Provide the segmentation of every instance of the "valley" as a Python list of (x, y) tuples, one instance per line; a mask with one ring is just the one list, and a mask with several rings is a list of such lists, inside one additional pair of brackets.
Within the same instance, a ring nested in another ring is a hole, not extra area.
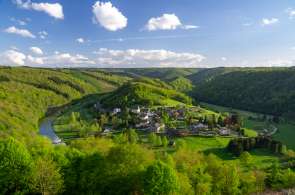
[[(1, 144), (10, 152), (9, 145), (24, 151), (32, 163), (40, 159), (55, 166), (55, 174), (63, 174), (62, 179), (65, 193), (86, 192), (111, 192), (110, 186), (116, 185), (120, 190), (120, 194), (140, 190), (135, 187), (147, 188), (137, 181), (143, 180), (143, 175), (148, 167), (156, 166), (152, 163), (160, 161), (177, 175), (172, 177), (178, 181), (177, 188), (192, 193), (193, 189), (190, 185), (196, 164), (203, 172), (197, 172), (200, 178), (206, 175), (212, 179), (203, 182), (217, 191), (235, 189), (244, 194), (292, 187), (294, 180), (284, 181), (281, 176), (288, 173), (291, 178), (295, 178), (294, 167), (295, 149), (292, 140), (295, 132), (292, 117), (292, 109), (280, 114), (266, 111), (257, 114), (255, 110), (247, 111), (205, 103), (194, 96), (201, 87), (206, 86), (216, 78), (237, 71), (241, 74), (241, 69), (230, 69), (225, 71), (200, 69), (193, 70), (163, 69), (140, 70), (72, 69), (45, 69), (21, 67), (17, 68), (1, 67), (0, 72), (0, 114)], [(231, 177), (235, 174), (239, 176), (239, 185), (217, 186), (223, 182), (224, 173)], [(131, 185), (125, 188), (117, 180), (127, 182)], [(89, 179), (96, 182), (89, 184), (83, 183)], [(223, 172), (210, 172), (218, 168)], [(271, 178), (275, 172), (277, 181)], [(253, 183), (252, 187), (246, 186), (248, 182)], [(150, 70), (154, 76), (147, 76)], [(257, 72), (266, 71), (257, 68)], [(32, 172), (32, 168), (28, 166), (28, 171)], [(3, 155), (11, 154), (1, 151)], [(159, 71), (158, 77), (155, 71)], [(28, 174), (27, 178), (33, 177)]]

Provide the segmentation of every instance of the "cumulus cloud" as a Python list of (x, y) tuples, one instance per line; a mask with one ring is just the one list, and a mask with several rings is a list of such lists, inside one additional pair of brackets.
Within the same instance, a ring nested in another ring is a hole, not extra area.
[(263, 26), (267, 26), (275, 24), (279, 22), (279, 19), (275, 18), (263, 18), (262, 20), (262, 24)]
[(110, 31), (116, 31), (125, 28), (127, 25), (127, 19), (117, 8), (113, 6), (111, 2), (103, 2), (97, 1), (92, 7), (92, 11), (94, 15), (93, 21), (96, 23), (99, 23), (101, 26)]
[(79, 43), (84, 43), (86, 41), (82, 38), (79, 38), (75, 40)]
[(42, 31), (38, 32), (40, 38), (42, 39), (46, 39), (48, 35), (49, 34), (45, 31)]
[(94, 52), (97, 57), (95, 60), (97, 64), (101, 67), (197, 67), (205, 58), (203, 55), (195, 53), (178, 53), (170, 51), (164, 50), (140, 50), (136, 49), (120, 50), (113, 50), (102, 48), (98, 51)]
[(30, 47), (31, 52), (32, 52), (37, 55), (43, 55), (43, 52), (40, 48), (36, 47)]
[(47, 13), (50, 16), (55, 18), (56, 19), (64, 19), (63, 8), (61, 4), (59, 3), (37, 3), (31, 2), (31, 0), (24, 1), (22, 0), (14, 0), (17, 6), (23, 9), (33, 10)]
[(46, 67), (110, 67), (122, 68), (129, 67), (201, 67), (201, 63), (206, 59), (203, 55), (195, 53), (179, 53), (171, 51), (165, 50), (141, 50), (137, 49), (119, 50), (114, 50), (102, 48), (92, 54), (92, 59), (86, 56), (79, 54), (74, 54), (59, 52), (55, 52), (51, 55), (35, 56), (31, 54), (25, 54), (20, 51), (12, 50), (8, 50), (0, 54), (0, 64), (13, 66), (14, 65), (39, 66)]
[(295, 9), (291, 8), (288, 8), (286, 11), (286, 12), (289, 16), (290, 19), (293, 19), (295, 16)]
[(248, 23), (250, 22), (246, 23), (241, 24), (246, 27), (251, 26), (254, 24), (252, 23)]
[(45, 63), (46, 64), (50, 66), (60, 66), (67, 67), (79, 65), (82, 66), (87, 66), (95, 64), (95, 62), (91, 60), (87, 57), (80, 54), (73, 55), (69, 53), (65, 53), (55, 52), (55, 54), (51, 56), (46, 56), (48, 57), (43, 58)]
[(95, 62), (91, 60), (87, 57), (80, 54), (75, 54), (55, 52), (55, 53), (51, 55), (38, 57), (23, 53), (19, 51), (13, 50), (11, 49), (0, 53), (0, 65), (15, 66), (34, 66), (41, 67), (39, 66), (46, 67), (72, 67), (76, 66), (83, 67), (87, 67), (92, 65), (95, 66)]
[(26, 64), (31, 66), (34, 65), (43, 65), (44, 63), (43, 58), (39, 57), (34, 57), (30, 55), (28, 55), (27, 58), (27, 63)]
[(227, 61), (227, 58), (225, 57), (221, 57), (222, 62), (223, 61)]
[(12, 20), (10, 21), (17, 23), (19, 25), (23, 26), (27, 25), (27, 22), (23, 20), (21, 20), (17, 19), (13, 17), (9, 19)]
[(163, 14), (162, 16), (158, 17), (154, 17), (150, 18), (146, 25), (145, 24), (145, 29), (149, 31), (164, 30), (174, 30), (178, 28), (186, 29), (186, 30), (199, 28), (198, 26), (192, 25), (183, 25), (179, 18), (174, 14)]
[(160, 17), (154, 18), (150, 18), (147, 24), (146, 25), (146, 29), (150, 31), (161, 30), (172, 30), (176, 29), (176, 28), (181, 26), (181, 23), (178, 17), (174, 14), (164, 14)]
[(14, 26), (11, 26), (4, 30), (4, 32), (8, 33), (13, 34), (19, 35), (23, 37), (34, 38), (35, 38), (37, 37), (28, 30), (26, 29), (19, 29)]
[(199, 28), (199, 26), (193, 25), (183, 25), (182, 28), (186, 30), (195, 29)]
[(21, 65), (25, 65), (26, 55), (20, 52), (13, 50), (8, 50), (2, 53), (0, 53), (0, 57), (1, 59), (0, 63), (3, 65), (11, 65), (13, 66), (18, 65), (16, 66)]

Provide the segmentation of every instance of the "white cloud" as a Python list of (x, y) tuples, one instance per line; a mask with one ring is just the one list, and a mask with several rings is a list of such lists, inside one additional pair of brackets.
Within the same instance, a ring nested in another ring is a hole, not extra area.
[(48, 35), (49, 34), (45, 31), (41, 31), (39, 32), (38, 33), (40, 38), (42, 39), (46, 39), (46, 38)]
[(26, 55), (20, 52), (13, 50), (8, 50), (2, 53), (0, 53), (0, 57), (1, 59), (0, 64), (12, 66), (19, 65), (25, 65)]
[(161, 30), (173, 30), (181, 26), (182, 25), (178, 17), (174, 14), (164, 14), (160, 17), (154, 18), (150, 18), (147, 24), (146, 25), (146, 29), (150, 31)]
[(17, 6), (23, 9), (33, 10), (47, 13), (48, 15), (53, 17), (57, 19), (64, 19), (63, 8), (61, 4), (57, 3), (37, 3), (31, 2), (31, 0), (24, 1), (22, 0), (17, 0), (13, 1), (17, 4)]
[(12, 50), (17, 50), (15, 51), (19, 50), (16, 46), (10, 46), (11, 51)]
[(275, 24), (279, 22), (279, 19), (275, 18), (263, 18), (262, 21), (262, 25), (265, 26), (271, 25)]
[(27, 56), (27, 62), (28, 60), (27, 65), (33, 66), (31, 65), (43, 65), (44, 63), (43, 58), (39, 57), (34, 57), (30, 55)]
[(199, 26), (191, 25), (184, 25), (182, 28), (186, 30), (195, 29), (199, 28)]
[(120, 50), (113, 50), (102, 48), (98, 51), (94, 53), (97, 55), (96, 64), (101, 67), (195, 67), (199, 66), (200, 62), (206, 59), (204, 56), (196, 53), (178, 53), (170, 51), (164, 50), (140, 50), (136, 49)]
[(31, 52), (32, 52), (37, 55), (43, 55), (43, 52), (40, 48), (36, 47), (32, 47), (30, 48)]
[(227, 61), (227, 58), (225, 57), (221, 57), (222, 62), (223, 61)]
[(248, 27), (248, 26), (252, 26), (254, 24), (252, 23), (244, 23), (241, 25)]
[(48, 57), (43, 58), (46, 65), (53, 66), (64, 66), (68, 67), (77, 65), (86, 66), (95, 64), (95, 62), (91, 60), (87, 57), (80, 54), (73, 55), (68, 53), (65, 53), (55, 52), (55, 54), (51, 56), (46, 56)]
[(145, 29), (149, 31), (164, 30), (174, 30), (178, 28), (181, 28), (186, 30), (195, 29), (199, 28), (199, 26), (191, 25), (183, 25), (179, 18), (174, 14), (163, 14), (162, 16), (158, 17), (154, 17), (150, 18), (146, 25), (145, 24)]
[(291, 19), (295, 18), (295, 9), (291, 8), (288, 8), (286, 11), (289, 16), (290, 20)]
[(37, 57), (31, 55), (27, 55), (19, 51), (12, 50), (8, 50), (0, 54), (0, 65), (15, 66), (22, 66), (27, 65), (25, 66), (50, 67), (70, 67), (77, 66), (86, 67), (91, 65), (95, 65), (95, 62), (91, 60), (87, 57), (80, 54), (77, 54), (73, 55), (69, 53), (64, 53), (56, 52), (52, 55), (47, 56)]
[(27, 25), (27, 22), (23, 20), (19, 20), (14, 18), (13, 16), (11, 19), (10, 17), (10, 20), (18, 24), (19, 25), (23, 26)]
[(75, 40), (79, 43), (84, 43), (86, 41), (82, 38), (79, 38)]
[(93, 21), (96, 23), (98, 23), (106, 29), (110, 31), (116, 31), (125, 28), (127, 25), (127, 19), (117, 8), (113, 6), (111, 2), (103, 2), (97, 1), (92, 7), (92, 11), (94, 15)]
[(14, 26), (12, 26), (4, 30), (4, 32), (12, 34), (16, 34), (24, 37), (35, 38), (36, 38), (36, 36), (32, 34), (29, 30), (25, 29), (19, 29)]

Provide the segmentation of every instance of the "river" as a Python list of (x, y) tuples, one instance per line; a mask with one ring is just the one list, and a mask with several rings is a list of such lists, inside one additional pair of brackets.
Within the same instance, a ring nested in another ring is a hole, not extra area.
[(40, 125), (39, 130), (40, 134), (47, 137), (51, 140), (53, 144), (61, 144), (63, 143), (61, 139), (55, 134), (53, 127), (53, 119), (49, 117), (50, 118), (46, 118), (42, 120)]

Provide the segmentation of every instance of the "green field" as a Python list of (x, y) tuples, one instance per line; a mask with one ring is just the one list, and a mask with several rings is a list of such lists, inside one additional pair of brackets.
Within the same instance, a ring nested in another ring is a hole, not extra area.
[[(218, 112), (236, 112), (243, 116), (244, 122), (244, 126), (248, 129), (253, 129), (259, 132), (270, 125), (270, 123), (266, 121), (261, 121), (249, 120), (249, 117), (256, 117), (262, 114), (252, 112), (235, 109), (233, 109), (221, 106), (214, 105), (206, 103), (201, 103), (201, 105), (209, 109), (211, 109)], [(295, 134), (295, 124), (290, 122), (280, 122), (279, 124), (275, 124), (275, 125), (278, 129), (277, 133), (273, 136), (276, 140), (283, 142), (289, 149), (295, 150), (295, 144), (294, 140)]]
[[(178, 143), (183, 142), (185, 143), (185, 147), (203, 152), (206, 154), (208, 154), (212, 153), (216, 155), (223, 160), (224, 160), (236, 163), (240, 163), (239, 158), (238, 158), (234, 156), (226, 150), (226, 146), (227, 146), (231, 138), (213, 137), (208, 138), (204, 137), (184, 137), (186, 138), (181, 138), (177, 139), (176, 144), (180, 144)], [(278, 162), (281, 156), (272, 154), (271, 152), (265, 149), (256, 149), (250, 152), (253, 158), (253, 166), (255, 166), (258, 168), (266, 168), (270, 166), (274, 162)]]

